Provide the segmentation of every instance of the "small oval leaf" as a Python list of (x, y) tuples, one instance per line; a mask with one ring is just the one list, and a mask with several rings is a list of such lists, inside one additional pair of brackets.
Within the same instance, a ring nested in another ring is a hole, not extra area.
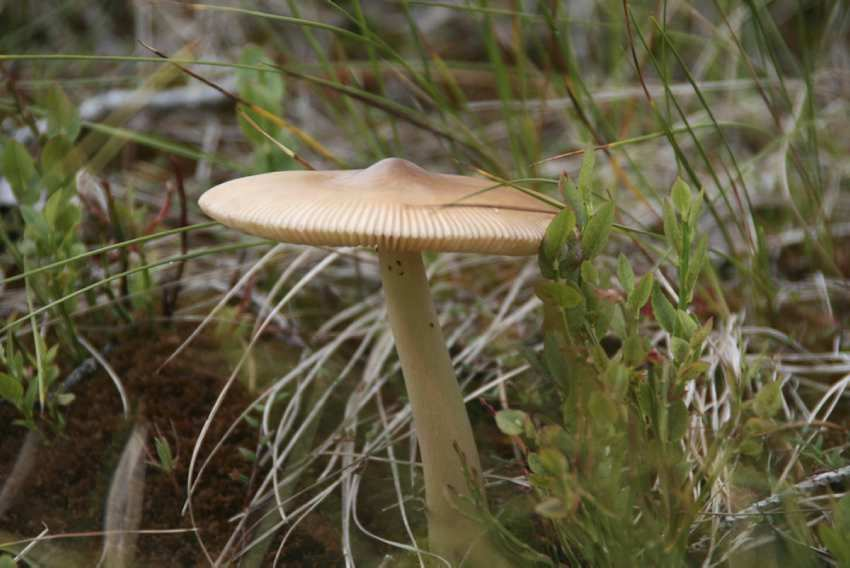
[(515, 436), (522, 434), (525, 429), (525, 424), (528, 418), (525, 412), (518, 410), (508, 409), (497, 412), (495, 417), (498, 428), (506, 435)]

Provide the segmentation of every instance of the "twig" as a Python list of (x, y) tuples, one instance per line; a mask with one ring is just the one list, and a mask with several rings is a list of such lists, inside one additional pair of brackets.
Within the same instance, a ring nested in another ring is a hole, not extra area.
[[(288, 130), (301, 138), (311, 147), (324, 157), (339, 164), (338, 160), (310, 137), (278, 116), (209, 80), (184, 66), (171, 61), (177, 68), (191, 77), (210, 87), (240, 106), (250, 109), (273, 121), (277, 125)], [(279, 147), (284, 148), (285, 153), (309, 170), (316, 169), (291, 149), (287, 148), (267, 134), (240, 109), (240, 114), (250, 122), (258, 130), (264, 135), (272, 140)], [(140, 41), (139, 42), (142, 46), (161, 58), (170, 61), (170, 57), (164, 53)], [(278, 71), (270, 68), (270, 73)]]
[(120, 379), (117, 374), (102, 354), (97, 351), (90, 343), (80, 335), (77, 339), (84, 348), (89, 352), (91, 356), (104, 370), (113, 382), (121, 400), (124, 415), (125, 419), (129, 418), (130, 410), (130, 406), (126, 391)]
[(23, 561), (25, 556), (39, 543), (42, 538), (48, 534), (49, 530), (45, 524), (44, 530), (34, 539), (21, 550), (13, 559), (13, 563), (19, 562)]
[[(68, 374), (61, 384), (58, 392), (65, 392), (70, 390), (80, 382), (94, 373), (98, 367), (98, 361), (93, 357), (89, 357)], [(108, 343), (99, 351), (102, 356), (108, 355), (114, 348), (114, 343)]]
[(159, 57), (163, 59), (168, 60), (180, 70), (190, 76), (212, 88), (232, 101), (251, 106), (251, 104), (237, 95), (183, 66), (170, 60), (169, 56), (140, 40), (137, 40), (139, 44)]
[(240, 107), (238, 110), (240, 116), (245, 120), (256, 130), (290, 158), (296, 161), (308, 170), (315, 170), (315, 168), (301, 156), (268, 133), (258, 124)]
[[(731, 529), (734, 525), (743, 520), (751, 519), (769, 514), (768, 510), (779, 505), (784, 498), (800, 493), (806, 493), (828, 487), (834, 490), (837, 487), (842, 487), (850, 477), (850, 465), (845, 467), (815, 475), (795, 485), (789, 489), (772, 495), (753, 504), (735, 513), (720, 514), (718, 529), (723, 530)], [(704, 537), (690, 547), (694, 550), (702, 550), (706, 548), (709, 541), (709, 537)]]
[[(181, 290), (181, 283), (185, 269), (185, 258), (178, 263), (173, 277), (171, 281), (173, 285), (163, 288), (162, 299), (162, 307), (164, 316), (170, 319), (172, 316), (176, 307), (179, 294)], [(180, 210), (180, 217), (179, 226), (182, 227), (188, 226), (188, 212), (186, 195), (183, 176), (179, 166), (173, 156), (171, 159), (175, 174), (175, 185), (179, 200)], [(185, 256), (188, 251), (188, 233), (182, 232), (180, 236), (181, 255)]]

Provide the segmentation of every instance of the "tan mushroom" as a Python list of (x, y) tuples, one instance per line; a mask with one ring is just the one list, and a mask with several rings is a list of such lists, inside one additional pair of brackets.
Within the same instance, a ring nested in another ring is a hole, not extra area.
[(388, 315), (405, 380), (423, 463), (430, 549), (455, 565), (506, 565), (483, 534), (483, 529), (471, 518), (468, 504), (449, 497), (453, 492), (468, 496), (468, 489), (455, 444), (464, 455), (468, 466), (480, 473), (480, 461), (464, 403), (431, 298), (421, 252), (426, 251), (470, 252), (520, 256), (535, 254), (555, 211), (524, 193), (508, 187), (494, 187), (493, 182), (481, 178), (431, 173), (405, 160), (390, 157), (364, 170), (277, 172), (236, 179), (210, 189), (199, 200), (200, 207), (215, 220), (244, 232), (283, 242), (325, 246), (365, 246), (377, 249)]

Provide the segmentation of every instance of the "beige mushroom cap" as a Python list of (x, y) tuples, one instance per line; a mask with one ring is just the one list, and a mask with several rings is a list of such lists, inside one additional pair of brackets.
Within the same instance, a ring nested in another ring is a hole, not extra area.
[(556, 210), (516, 189), (504, 186), (480, 192), (495, 185), (493, 181), (465, 176), (431, 173), (405, 160), (389, 157), (364, 170), (274, 172), (236, 179), (214, 187), (202, 195), (198, 203), (206, 214), (225, 225), (247, 233), (283, 242), (325, 246), (364, 246), (398, 252), (435, 251), (474, 252), (507, 255), (534, 255)]

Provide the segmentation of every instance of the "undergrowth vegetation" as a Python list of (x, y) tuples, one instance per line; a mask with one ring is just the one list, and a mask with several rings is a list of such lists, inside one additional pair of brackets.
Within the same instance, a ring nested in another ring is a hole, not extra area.
[[(481, 450), (490, 507), (478, 506), (479, 518), (517, 566), (850, 565), (850, 514), (848, 442), (850, 271), (850, 10), (844, 1), (820, 1), (394, 1), (230, 3), (15, 3), (0, 5), (0, 335), (0, 566), (153, 565), (165, 558), (220, 565), (442, 565), (428, 554), (422, 480), (410, 414), (383, 305), (374, 253), (364, 250), (319, 250), (243, 237), (203, 218), (196, 197), (219, 181), (270, 170), (362, 168), (386, 156), (400, 156), (433, 170), (483, 176), (535, 196), (555, 213), (535, 259), (488, 258), (459, 254), (427, 255), (431, 286)], [(17, 499), (41, 464), (80, 449), (78, 423), (122, 415), (123, 431), (96, 432), (105, 454), (87, 456), (99, 481), (79, 499), (72, 479), (44, 480), (80, 509), (57, 510)], [(178, 364), (173, 381), (211, 389), (205, 420), (190, 421), (181, 384), (154, 399), (125, 379), (159, 377)], [(235, 483), (238, 493), (214, 520), (207, 513)], [(94, 398), (86, 383), (113, 394), (112, 403)], [(141, 377), (127, 363), (152, 368)]]

